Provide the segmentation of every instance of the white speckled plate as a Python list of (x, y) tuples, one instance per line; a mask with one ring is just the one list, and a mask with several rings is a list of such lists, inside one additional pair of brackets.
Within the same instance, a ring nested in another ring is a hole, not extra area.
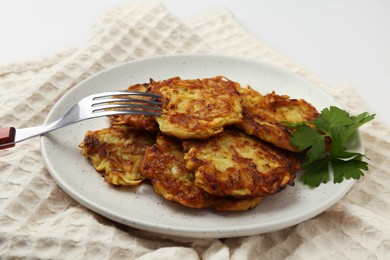
[[(179, 236), (212, 238), (241, 236), (257, 234), (278, 230), (297, 224), (313, 217), (332, 206), (348, 192), (354, 181), (345, 181), (340, 184), (329, 183), (313, 190), (296, 180), (296, 185), (288, 188), (276, 195), (265, 198), (257, 208), (243, 213), (220, 213), (210, 210), (189, 209), (162, 199), (146, 184), (133, 189), (115, 188), (105, 183), (103, 179), (83, 156), (78, 146), (87, 130), (99, 129), (108, 126), (108, 120), (103, 118), (86, 121), (57, 130), (41, 138), (42, 155), (47, 168), (53, 177), (63, 190), (83, 205), (104, 216), (120, 223), (141, 229), (159, 233)], [(218, 75), (223, 75), (239, 83), (243, 86), (249, 85), (264, 94), (274, 90), (279, 94), (287, 94), (294, 98), (303, 98), (310, 102), (320, 110), (331, 105), (338, 105), (333, 98), (321, 89), (299, 76), (270, 65), (229, 57), (204, 55), (179, 55), (150, 58), (124, 64), (100, 73), (82, 82), (67, 93), (53, 108), (45, 122), (52, 121), (63, 115), (73, 104), (83, 97), (96, 92), (125, 89), (131, 84), (148, 82), (150, 78), (157, 80), (178, 76), (184, 79), (212, 77)], [(363, 151), (361, 139), (356, 146), (357, 150)]]

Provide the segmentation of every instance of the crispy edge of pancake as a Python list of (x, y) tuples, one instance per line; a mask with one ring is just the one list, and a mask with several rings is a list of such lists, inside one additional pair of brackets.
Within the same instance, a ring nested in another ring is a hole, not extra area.
[(235, 124), (242, 120), (242, 111), (239, 92), (240, 84), (221, 76), (211, 78), (182, 80), (178, 77), (171, 78), (160, 82), (155, 82), (151, 88), (153, 92), (162, 94), (163, 111), (161, 116), (156, 118), (162, 133), (182, 139), (197, 138), (204, 139), (222, 132), (224, 126)]
[(211, 194), (218, 196), (231, 196), (239, 198), (262, 197), (274, 194), (282, 190), (288, 185), (293, 183), (295, 177), (295, 173), (300, 167), (299, 162), (292, 157), (285, 154), (285, 152), (262, 141), (255, 137), (250, 136), (235, 128), (225, 129), (224, 132), (207, 140), (192, 140), (183, 142), (185, 152), (186, 168), (195, 172), (195, 181), (196, 185)]
[(93, 131), (88, 131), (85, 135), (84, 139), (79, 146), (82, 150), (83, 156), (88, 159), (97, 171), (103, 174), (103, 176), (107, 182), (114, 185), (133, 186), (139, 185), (144, 179), (140, 172), (140, 168), (146, 146), (151, 145), (155, 142), (155, 135), (151, 135), (147, 133), (130, 129), (125, 125), (120, 126), (113, 126), (99, 130)]
[(209, 194), (195, 186), (194, 181), (194, 174), (186, 168), (184, 158), (184, 152), (181, 141), (175, 138), (162, 135), (157, 136), (156, 144), (147, 148), (145, 154), (141, 169), (143, 176), (151, 181), (156, 193), (160, 195), (167, 200), (176, 202), (187, 207), (196, 208), (212, 208), (219, 211), (245, 211), (255, 207), (259, 204), (262, 199), (261, 197), (246, 199), (238, 199), (230, 197), (219, 197)]
[[(119, 115), (109, 116), (111, 124), (116, 125), (127, 125), (132, 129), (141, 130), (145, 130), (149, 132), (157, 132), (159, 129), (155, 116), (145, 115), (140, 115), (122, 114), (124, 115)], [(128, 88), (129, 91), (148, 92), (150, 91), (150, 85), (154, 82), (152, 79), (150, 83), (130, 85)], [(151, 100), (153, 98), (143, 97), (138, 97), (141, 99), (147, 99)], [(132, 98), (136, 99), (139, 98), (135, 96)]]
[(243, 110), (243, 120), (236, 125), (248, 134), (254, 135), (263, 140), (269, 142), (278, 147), (284, 149), (294, 152), (300, 152), (297, 148), (290, 144), (292, 130), (287, 127), (284, 122), (290, 122), (295, 123), (304, 121), (309, 122), (318, 116), (318, 112), (314, 106), (302, 99), (292, 99), (286, 95), (278, 95), (274, 92), (270, 93), (266, 95), (262, 95), (258, 92), (249, 87), (240, 89), (241, 97), (241, 102)]

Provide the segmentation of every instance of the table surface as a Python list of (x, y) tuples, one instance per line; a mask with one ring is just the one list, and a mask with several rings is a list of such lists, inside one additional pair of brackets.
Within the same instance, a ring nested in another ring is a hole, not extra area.
[[(334, 85), (340, 85), (352, 88), (362, 97), (371, 112), (376, 113), (378, 119), (390, 125), (390, 117), (386, 114), (390, 109), (389, 95), (390, 69), (390, 0), (350, 0), (338, 1), (276, 0), (272, 1), (260, 0), (161, 0), (168, 10), (179, 18), (184, 19), (215, 7), (225, 6), (245, 28), (259, 39), (302, 65), (328, 83)], [(42, 58), (72, 47), (82, 47), (86, 42), (93, 24), (103, 12), (116, 5), (132, 1), (126, 0), (70, 0), (64, 1), (42, 0), (33, 1), (25, 0), (1, 0), (0, 5), (0, 65), (15, 62), (22, 62)]]

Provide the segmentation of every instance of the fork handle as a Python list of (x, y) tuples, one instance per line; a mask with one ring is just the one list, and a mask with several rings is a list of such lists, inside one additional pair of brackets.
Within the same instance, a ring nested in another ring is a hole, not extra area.
[[(15, 141), (15, 137), (16, 129), (13, 127), (10, 127), (6, 128), (0, 128), (0, 146), (0, 150), (3, 149), (13, 147), (15, 146), (14, 141)], [(3, 146), (1, 146), (3, 144), (8, 144), (6, 143), (11, 143), (11, 144)]]

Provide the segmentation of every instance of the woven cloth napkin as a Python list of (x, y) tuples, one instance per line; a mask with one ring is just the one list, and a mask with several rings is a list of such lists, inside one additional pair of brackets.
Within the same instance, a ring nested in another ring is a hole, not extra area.
[[(362, 132), (367, 155), (370, 159), (370, 171), (354, 185), (345, 197), (332, 207), (316, 217), (284, 230), (253, 236), (218, 239), (202, 239), (180, 238), (158, 235), (118, 224), (90, 211), (75, 201), (59, 188), (44, 166), (40, 153), (40, 147), (38, 137), (19, 144), (16, 148), (0, 151), (0, 259), (24, 258), (31, 259), (231, 259), (371, 259), (385, 259), (385, 255), (390, 252), (390, 140), (389, 127), (376, 120), (363, 127)], [(218, 8), (182, 21), (171, 15), (161, 3), (156, 1), (143, 1), (119, 6), (105, 13), (93, 27), (89, 41), (83, 48), (72, 48), (37, 61), (0, 65), (0, 126), (26, 127), (40, 124), (58, 99), (79, 82), (100, 71), (122, 63), (149, 56), (179, 53), (214, 53), (247, 58), (276, 65), (299, 74), (330, 93), (353, 114), (367, 111), (363, 101), (350, 89), (340, 86), (330, 86), (318, 78), (309, 71), (265, 44), (246, 31), (226, 9)]]

